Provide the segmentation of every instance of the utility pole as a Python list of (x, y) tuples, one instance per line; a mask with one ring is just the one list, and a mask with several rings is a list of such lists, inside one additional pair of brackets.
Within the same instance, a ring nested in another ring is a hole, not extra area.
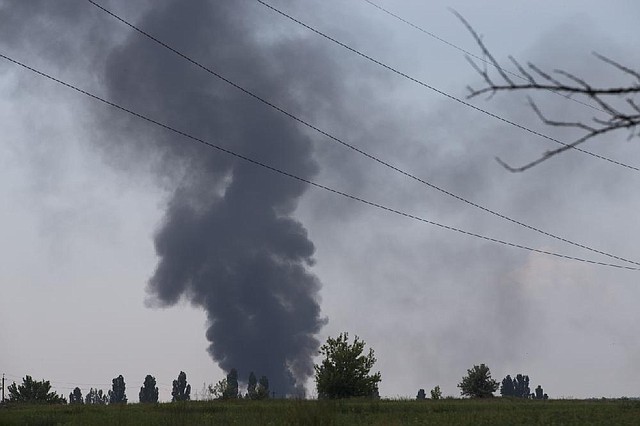
[(4, 403), (5, 401), (4, 385), (5, 383), (5, 375), (3, 372), (2, 379), (2, 398), (1, 402)]

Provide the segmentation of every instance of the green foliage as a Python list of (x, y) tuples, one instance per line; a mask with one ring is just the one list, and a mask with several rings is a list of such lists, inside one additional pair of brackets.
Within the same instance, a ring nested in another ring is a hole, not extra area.
[(75, 405), (76, 404), (83, 404), (84, 402), (83, 397), (81, 391), (79, 387), (75, 387), (77, 388), (74, 388), (73, 392), (69, 394), (69, 404)]
[(27, 375), (23, 380), (22, 384), (17, 386), (15, 382), (8, 386), (8, 398), (9, 402), (24, 403), (34, 403), (57, 404), (66, 404), (66, 400), (62, 397), (51, 391), (51, 387), (50, 382), (45, 380), (39, 381), (33, 380), (31, 376)]
[(319, 365), (314, 365), (316, 386), (319, 399), (329, 399), (359, 397), (376, 397), (378, 393), (378, 384), (381, 380), (381, 373), (369, 374), (376, 361), (373, 349), (369, 350), (368, 354), (363, 354), (365, 343), (356, 336), (353, 343), (349, 344), (348, 333), (344, 332), (336, 338), (329, 337), (324, 345), (320, 348), (320, 353), (324, 358)]
[(493, 397), (493, 393), (497, 390), (499, 386), (498, 382), (492, 379), (489, 367), (484, 364), (476, 365), (471, 369), (467, 370), (467, 376), (463, 377), (462, 382), (457, 385), (461, 390), (461, 395), (476, 398), (480, 398)]
[(112, 390), (109, 391), (109, 404), (127, 404), (126, 389), (126, 385), (123, 377), (124, 376), (120, 375), (112, 380)]
[(139, 403), (157, 403), (158, 399), (159, 391), (157, 386), (156, 388), (156, 380), (152, 375), (147, 375), (141, 388), (139, 394)]
[(104, 394), (102, 390), (99, 390), (91, 388), (90, 389), (85, 398), (85, 404), (90, 405), (106, 405), (108, 402), (108, 398), (106, 394)]
[[(214, 396), (215, 399), (224, 400), (230, 400), (237, 399), (242, 397), (239, 392), (238, 377), (237, 369), (232, 368), (225, 379), (223, 379), (214, 385), (208, 387), (210, 394)], [(255, 376), (252, 371), (249, 378), (249, 384), (247, 396), (251, 399), (263, 399), (261, 393), (261, 382), (267, 379), (263, 375), (256, 387), (255, 382)], [(254, 391), (250, 391), (253, 383), (253, 387)], [(249, 395), (254, 394), (253, 398)], [(268, 380), (267, 382), (267, 390), (268, 388)]]
[(440, 388), (439, 385), (437, 385), (430, 391), (431, 399), (435, 400), (439, 400), (442, 399), (442, 393)]
[(269, 382), (267, 377), (263, 375), (260, 379), (258, 385), (256, 389), (256, 399), (261, 400), (268, 399), (269, 397)]
[(227, 386), (225, 390), (224, 399), (236, 399), (240, 396), (239, 394), (238, 373), (236, 369), (232, 368), (228, 374), (226, 380)]
[(209, 393), (216, 399), (220, 400), (224, 399), (226, 398), (224, 398), (227, 392), (227, 380), (226, 378), (221, 380), (214, 385), (213, 386), (209, 385), (208, 388)]
[(173, 380), (172, 393), (172, 402), (181, 401), (186, 401), (190, 400), (191, 386), (187, 382), (186, 374), (182, 370), (178, 376), (177, 380)]

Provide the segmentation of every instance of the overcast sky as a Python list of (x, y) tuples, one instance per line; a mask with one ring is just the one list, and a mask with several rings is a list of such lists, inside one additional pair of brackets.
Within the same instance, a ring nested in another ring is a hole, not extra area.
[[(460, 395), (456, 385), (473, 364), (488, 363), (495, 379), (524, 372), (551, 397), (638, 396), (640, 272), (596, 266), (504, 246), (388, 213), (262, 170), (131, 117), (0, 59), (0, 302), (0, 369), (11, 383), (27, 375), (47, 379), (66, 397), (74, 387), (110, 389), (112, 377), (124, 375), (129, 400), (134, 402), (147, 373), (156, 376), (163, 400), (170, 400), (171, 383), (182, 369), (195, 392), (223, 378), (233, 362), (267, 368), (285, 359), (296, 382), (315, 395), (309, 368), (317, 343), (346, 330), (375, 349), (383, 397), (414, 397), (419, 388), (441, 387), (445, 395)], [(638, 172), (575, 152), (565, 153), (521, 174), (511, 174), (494, 162), (496, 155), (518, 166), (557, 145), (475, 111), (375, 65), (305, 29), (253, 0), (211, 2), (187, 7), (176, 1), (104, 1), (99, 3), (228, 78), (330, 134), (454, 194), (537, 228), (615, 255), (640, 262), (635, 236), (640, 234)], [(0, 53), (196, 136), (327, 186), (434, 222), (537, 249), (604, 262), (621, 263), (549, 238), (490, 215), (389, 170), (282, 115), (158, 46), (83, 0), (0, 0)], [(638, 2), (381, 1), (375, 2), (460, 48), (479, 54), (474, 41), (448, 8), (456, 9), (474, 26), (499, 61), (506, 63), (509, 54), (547, 69), (563, 68), (598, 84), (631, 84), (632, 80), (593, 58), (594, 50), (636, 69), (640, 59), (637, 47)], [(374, 58), (453, 96), (464, 98), (467, 85), (482, 84), (462, 52), (391, 17), (364, 1), (273, 1), (269, 3)], [(523, 93), (505, 93), (490, 99), (472, 99), (473, 105), (568, 143), (582, 134), (543, 126), (529, 108)], [(638, 141), (621, 132), (584, 144), (593, 152), (640, 168)], [(567, 119), (590, 118), (594, 110), (552, 94), (535, 95), (550, 116)], [(251, 367), (237, 366), (245, 380)]]

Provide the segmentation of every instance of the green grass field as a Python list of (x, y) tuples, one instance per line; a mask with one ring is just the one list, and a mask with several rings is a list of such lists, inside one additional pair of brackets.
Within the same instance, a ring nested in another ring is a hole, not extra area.
[(640, 401), (622, 400), (570, 400), (522, 401), (496, 398), (491, 400), (398, 401), (394, 400), (364, 401), (351, 400), (337, 401), (300, 401), (290, 400), (254, 401), (169, 403), (153, 405), (132, 404), (120, 406), (13, 406), (0, 408), (0, 425), (341, 425), (640, 425)]

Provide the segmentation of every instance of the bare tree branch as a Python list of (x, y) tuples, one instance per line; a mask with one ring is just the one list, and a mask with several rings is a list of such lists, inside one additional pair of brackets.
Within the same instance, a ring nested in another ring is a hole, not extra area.
[[(589, 140), (617, 130), (628, 129), (631, 137), (640, 136), (640, 103), (636, 98), (640, 95), (640, 72), (619, 63), (594, 51), (594, 56), (625, 74), (634, 77), (638, 82), (627, 86), (611, 87), (595, 87), (584, 79), (564, 70), (554, 70), (554, 73), (562, 77), (565, 83), (529, 61), (526, 68), (510, 55), (509, 58), (520, 74), (524, 83), (515, 83), (507, 74), (514, 74), (503, 69), (488, 49), (479, 35), (460, 14), (452, 10), (471, 34), (489, 63), (497, 69), (497, 76), (493, 77), (467, 55), (467, 60), (484, 81), (484, 86), (478, 89), (468, 86), (469, 91), (468, 98), (472, 98), (488, 93), (490, 98), (500, 91), (551, 91), (570, 99), (574, 96), (581, 97), (587, 101), (587, 105), (601, 112), (605, 117), (594, 117), (592, 126), (586, 123), (555, 120), (547, 118), (536, 104), (529, 97), (529, 104), (541, 121), (548, 126), (578, 128), (586, 133), (576, 140), (557, 149), (544, 152), (540, 157), (520, 167), (512, 167), (500, 158), (495, 159), (506, 169), (513, 172), (521, 172), (537, 165), (556, 155), (573, 148)], [(618, 100), (624, 97), (624, 103)]]
[(546, 118), (541, 111), (535, 102), (529, 97), (528, 100), (531, 107), (537, 115), (542, 122), (547, 125), (553, 126), (564, 127), (573, 127), (582, 129), (589, 132), (594, 132), (596, 129), (581, 122), (570, 122), (556, 121)]
[(640, 108), (635, 102), (633, 99), (626, 99), (627, 103), (629, 103), (633, 109), (639, 113), (640, 115)]
[(458, 17), (475, 39), (477, 43), (481, 48), (483, 55), (488, 58), (488, 60), (498, 71), (503, 80), (507, 82), (512, 86), (514, 86), (513, 82), (508, 76), (506, 72), (500, 67), (498, 62), (495, 59), (490, 52), (485, 46), (481, 38), (478, 34), (469, 23), (465, 20), (463, 16), (453, 9), (450, 9), (454, 15)]
[(620, 70), (633, 76), (640, 82), (640, 74), (639, 72), (622, 65), (596, 52), (592, 52), (592, 54), (602, 61), (607, 63), (619, 69)]

